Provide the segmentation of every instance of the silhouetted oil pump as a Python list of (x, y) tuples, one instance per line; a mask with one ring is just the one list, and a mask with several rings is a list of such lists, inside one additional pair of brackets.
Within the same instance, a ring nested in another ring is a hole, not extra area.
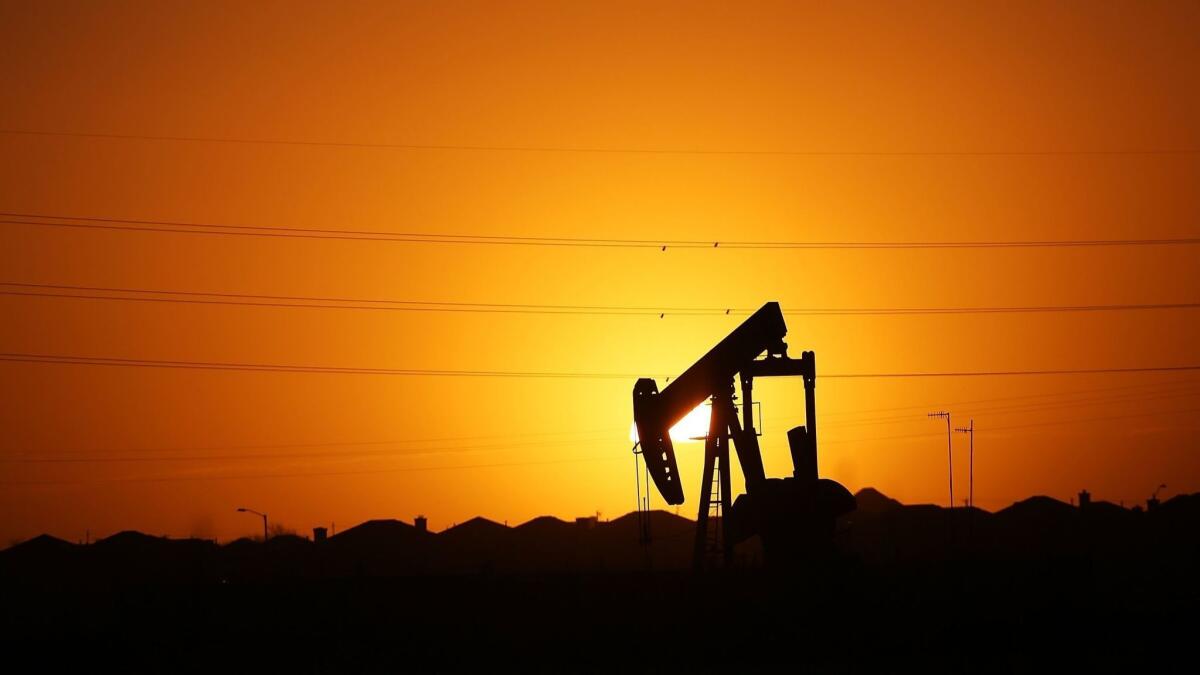
[[(800, 359), (789, 358), (783, 339), (787, 331), (779, 303), (768, 302), (660, 392), (653, 378), (639, 378), (633, 390), (634, 419), (647, 470), (666, 502), (676, 506), (685, 500), (669, 429), (702, 402), (710, 398), (712, 407), (709, 430), (705, 437), (705, 453), (695, 545), (695, 564), (700, 567), (719, 538), (725, 564), (731, 563), (734, 544), (756, 534), (760, 536), (769, 566), (784, 565), (831, 548), (835, 518), (856, 508), (855, 499), (840, 483), (818, 477), (815, 408), (815, 358), (812, 352), (803, 352)], [(755, 377), (801, 376), (805, 386), (805, 424), (787, 432), (794, 470), (792, 478), (766, 478), (753, 419), (753, 382)], [(747, 491), (730, 504), (730, 444), (734, 445)], [(735, 378), (740, 378), (743, 420), (739, 425), (735, 397)], [(719, 534), (709, 538), (709, 517), (719, 508)]]

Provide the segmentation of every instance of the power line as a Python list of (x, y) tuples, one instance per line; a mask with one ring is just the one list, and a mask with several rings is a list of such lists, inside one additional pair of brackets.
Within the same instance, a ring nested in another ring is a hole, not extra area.
[[(1096, 402), (1098, 406), (1125, 396), (1133, 396), (1135, 400), (1149, 400), (1167, 397), (1184, 397), (1200, 393), (1193, 390), (1200, 382), (1192, 379), (1164, 382), (1145, 383), (1071, 390), (1067, 391), (942, 402), (942, 407), (964, 406), (967, 413), (993, 412), (1028, 407), (1032, 410), (1088, 404), (1075, 401), (1063, 402), (1052, 399), (1105, 392), (1121, 392), (1079, 401)], [(918, 405), (821, 412), (822, 417), (857, 415), (868, 415), (855, 419), (837, 420), (823, 424), (826, 428), (835, 427), (870, 426), (916, 420), (913, 414), (897, 414), (881, 416), (876, 413), (927, 410), (937, 404)], [(979, 404), (1047, 398), (1052, 400), (1039, 402), (1034, 401), (982, 408), (974, 407)], [(780, 421), (785, 418), (768, 415), (767, 420)], [(1150, 389), (1148, 393), (1136, 393), (1140, 390)]]
[[(295, 443), (251, 444), (157, 448), (101, 448), (85, 450), (55, 449), (56, 455), (71, 453), (75, 457), (54, 457), (36, 456), (0, 457), (0, 462), (21, 463), (60, 463), (279, 459), (330, 457), (353, 459), (366, 456), (403, 456), (510, 449), (521, 447), (607, 442), (603, 439), (561, 438), (567, 436), (581, 437), (603, 435), (607, 438), (626, 433), (625, 429), (606, 428), (602, 429), (507, 434), (361, 441), (330, 441)], [(1097, 404), (1101, 405), (1129, 400), (1144, 401), (1193, 396), (1200, 392), (1185, 390), (1147, 394), (1128, 393), (1062, 402), (1029, 403), (968, 409), (973, 413), (1005, 411), (1027, 407), (1033, 411)], [(1199, 382), (1183, 382), (1132, 385), (1091, 389), (1069, 392), (955, 402), (956, 405), (1028, 398), (1032, 396), (1063, 396), (1136, 387), (1195, 387)], [(432, 447), (412, 447), (396, 449), (359, 451), (344, 449), (371, 446), (497, 440), (510, 442), (497, 444)], [(223, 452), (270, 449), (308, 449), (312, 448), (341, 448), (341, 451), (290, 453), (264, 453), (180, 456), (173, 453), (196, 453), (208, 450)], [(884, 424), (900, 421), (914, 421), (912, 414), (874, 419), (827, 423), (825, 428)], [(518, 439), (559, 436), (553, 440), (531, 441)], [(902, 409), (917, 409), (923, 406), (911, 406)], [(105, 453), (120, 453), (115, 458)], [(873, 412), (868, 409), (855, 412)]]
[(1161, 415), (1192, 415), (1200, 411), (1200, 409), (1193, 408), (1178, 410), (1155, 410), (1142, 413), (1136, 413), (1120, 415), (1113, 415), (1071, 419), (1067, 420), (1056, 420), (1045, 422), (1038, 422), (1006, 425), (990, 427), (988, 431), (1000, 431), (1049, 426), (1056, 426), (1097, 422), (1112, 420), (1131, 419)]
[[(424, 438), (414, 438), (379, 440), (321, 441), (286, 443), (248, 444), (227, 444), (202, 446), (96, 448), (86, 449), (59, 449), (55, 452), (81, 454), (114, 452), (163, 453), (273, 449), (336, 448), (393, 445), (406, 445), (422, 443), (441, 443), (470, 441), (508, 440), (557, 436), (588, 436), (602, 434), (620, 434), (627, 433), (627, 429), (606, 428), (601, 429), (539, 432)], [(573, 438), (547, 442), (548, 444), (556, 442), (565, 443), (574, 442)], [(426, 448), (409, 448), (415, 451), (426, 450)], [(269, 457), (274, 455), (263, 455)]]
[[(1129, 393), (1122, 395), (1112, 395), (1054, 402), (1034, 402), (982, 407), (966, 407), (966, 413), (974, 415), (985, 413), (1004, 415), (1019, 413), (1030, 413), (1064, 408), (1083, 407), (1098, 407), (1120, 403), (1136, 403), (1167, 398), (1180, 398), (1200, 395), (1200, 390), (1195, 389), (1193, 384), (1193, 388), (1147, 394)], [(826, 423), (825, 428), (839, 428), (899, 424), (907, 422), (917, 422), (912, 414), (845, 421), (837, 421)]]
[(819, 374), (820, 378), (863, 378), (915, 378), (962, 377), (1021, 376), (1049, 375), (1102, 374), (1192, 371), (1200, 371), (1200, 365), (1185, 365), (1179, 366), (1112, 368), (1055, 369), (1033, 370), (962, 371), (887, 373), (847, 373)]
[[(216, 460), (233, 461), (320, 458), (357, 459), (368, 457), (415, 456), (490, 451), (544, 446), (604, 443), (616, 435), (624, 436), (625, 430), (603, 430), (560, 432), (506, 436), (461, 437), (446, 439), (427, 439), (228, 446), (214, 446), (199, 448), (126, 448), (87, 452), (75, 451), (74, 457), (48, 456), (0, 457), (0, 463), (54, 464), (59, 463), (183, 462)], [(202, 450), (223, 451), (253, 449), (329, 447), (335, 448), (455, 440), (514, 438), (518, 436), (541, 436), (554, 435), (593, 436), (604, 433), (605, 438), (574, 438), (478, 445), (431, 447), (415, 447), (396, 449), (275, 453), (175, 455), (132, 455), (106, 456), (101, 452), (137, 453), (196, 452)], [(1184, 398), (1200, 395), (1200, 391), (1186, 390), (1147, 395), (1133, 394), (1098, 397), (1058, 402), (1017, 404), (968, 409), (972, 414), (987, 413), (1001, 414), (1035, 412), (1065, 408), (1109, 405), (1118, 403), (1150, 401), (1168, 398)], [(874, 419), (826, 423), (825, 428), (839, 428), (884, 425), (916, 421), (911, 414)], [(58, 455), (72, 451), (57, 450)]]
[[(1200, 412), (1200, 409), (1184, 409), (1182, 410), (1155, 410), (1147, 412), (1122, 415), (1114, 415), (1094, 417), (1018, 424), (989, 427), (989, 430), (1000, 431), (1049, 426), (1057, 426), (1097, 422), (1110, 420), (1129, 419), (1162, 415), (1190, 415)], [(838, 438), (822, 440), (822, 443), (858, 443), (891, 440), (901, 440), (942, 436), (941, 432), (926, 432), (906, 434), (858, 438)]]
[[(0, 353), (0, 361), (43, 364), (195, 369), (264, 372), (406, 376), (509, 377), (521, 378), (606, 379), (633, 379), (647, 375), (608, 373), (529, 371), (408, 369), (316, 366), (302, 365), (161, 360), (24, 353)], [(966, 371), (852, 373), (826, 373), (819, 376), (824, 379), (852, 379), (1028, 376), (1200, 371), (1200, 365), (1175, 365), (1177, 366), (1117, 367), (1069, 369)]]
[[(176, 476), (145, 478), (126, 478), (92, 481), (51, 480), (45, 481), (18, 481), (1, 483), (7, 485), (34, 485), (89, 482), (166, 482), (178, 480), (224, 480), (345, 475), (412, 471), (464, 469), (556, 463), (560, 461), (550, 461), (432, 467), (411, 467), (373, 470), (220, 476)], [(243, 455), (157, 458), (153, 457), (80, 458), (41, 458), (0, 460), (33, 463), (59, 463), (167, 461), (197, 461), (243, 459), (291, 459), (301, 457), (331, 457), (351, 459), (362, 459), (357, 454), (390, 454), (386, 451), (382, 453), (358, 453), (348, 456), (335, 453), (305, 453), (293, 455)], [(1156, 410), (1144, 413), (998, 426), (993, 428), (998, 431), (1031, 427), (1050, 426), (1106, 420), (1135, 418), (1168, 414), (1190, 414), (1198, 411), (1192, 409), (1182, 410)], [(850, 439), (832, 439), (825, 441), (834, 443), (861, 442), (922, 438), (940, 436), (940, 432), (933, 432)], [(514, 448), (534, 443), (509, 445), (474, 446), (440, 449), (449, 452)], [(248, 447), (300, 447), (330, 445), (346, 445), (350, 443), (315, 443), (254, 446), (227, 446), (231, 448)], [(431, 448), (415, 448), (402, 454), (422, 454), (439, 450)], [(609, 457), (560, 460), (566, 462), (605, 460)], [(371, 441), (360, 444), (390, 443), (394, 441)], [(544, 441), (539, 444), (555, 444), (563, 441)], [(602, 438), (590, 442), (603, 442)]]
[(19, 353), (0, 353), (0, 361), (76, 365), (195, 369), (232, 371), (375, 375), (402, 376), (500, 377), (525, 378), (594, 379), (633, 379), (641, 376), (632, 374), (605, 373), (474, 370), (402, 369), (292, 365), (248, 363), (211, 362), (139, 359)]
[[(1195, 380), (1186, 379), (1164, 382), (1160, 382), (1118, 385), (1073, 390), (1062, 392), (1051, 392), (1036, 394), (1028, 394), (980, 399), (960, 400), (942, 404), (942, 407), (947, 407), (985, 403), (1043, 398), (1051, 398), (1101, 392), (1118, 391), (1141, 389), (1174, 388), (1193, 386), (1197, 384)], [(862, 414), (908, 410), (913, 411), (925, 410), (936, 406), (930, 404), (918, 405), (822, 412), (822, 416), (841, 415), (858, 415)]]
[[(176, 476), (79, 480), (3, 481), (0, 485), (11, 486), (26, 486), (71, 484), (193, 481), (194, 480), (246, 480), (380, 474), (385, 473), (510, 467), (621, 460), (621, 456), (597, 457), (521, 462), (423, 467), (403, 467), (367, 470), (237, 475)], [(1199, 409), (1165, 411), (1157, 410), (1145, 413), (1015, 425), (995, 427), (997, 431), (1031, 427), (1050, 426), (1118, 419), (1126, 419), (1162, 415), (1195, 414)], [(830, 443), (863, 442), (941, 436), (940, 432), (856, 439), (835, 439), (824, 441)]]
[[(29, 290), (0, 289), (0, 295), (78, 299), (283, 308), (338, 309), (411, 312), (563, 314), (629, 316), (692, 316), (749, 315), (755, 310), (746, 308), (674, 307), (532, 304), (402, 300), (288, 295), (273, 295), (51, 284), (0, 282), (0, 285)], [(1100, 305), (949, 307), (798, 308), (784, 313), (793, 316), (845, 316), (1028, 313), (1058, 313), (1117, 311), (1197, 309), (1200, 303), (1128, 303)]]
[[(80, 220), (96, 222), (42, 222), (7, 220), (1, 223), (20, 225), (147, 232), (289, 238), (353, 241), (383, 241), (387, 242), (502, 245), (626, 248), (701, 248), (718, 247), (715, 242), (656, 241), (510, 236), (472, 235), (425, 233), (382, 232), (258, 226), (240, 226), (192, 223), (173, 224), (123, 220), (74, 218)], [(50, 218), (54, 216), (30, 216)]]
[[(192, 222), (65, 216), (0, 211), (0, 216), (38, 220), (5, 220), (0, 223), (31, 226), (169, 233), (264, 237), (420, 243), (625, 248), (686, 248), (851, 250), (890, 249), (970, 249), (1193, 245), (1200, 244), (1200, 237), (1167, 238), (957, 241), (865, 241), (853, 242), (701, 240), (587, 238), (575, 237), (538, 237), (519, 235), (484, 235), (320, 229), (278, 226), (236, 225)], [(52, 220), (77, 222), (48, 222)]]
[(337, 459), (352, 460), (381, 457), (404, 457), (496, 451), (569, 444), (582, 445), (601, 443), (611, 443), (611, 437), (596, 439), (551, 440), (469, 446), (393, 449), (385, 450), (321, 451), (277, 453), (241, 453), (219, 454), (139, 456), (132, 455), (112, 456), (85, 455), (68, 457), (50, 456), (0, 457), (0, 463), (33, 464), (118, 463), (159, 462), (240, 461), (310, 459)]
[(374, 149), (421, 151), (496, 152), (558, 154), (630, 154), (653, 155), (845, 157), (965, 157), (1012, 156), (1017, 157), (1056, 156), (1164, 156), (1200, 154), (1200, 150), (1160, 148), (1067, 149), (1017, 150), (894, 150), (886, 151), (852, 150), (721, 149), (531, 145), (465, 144), (432, 144), (271, 139), (238, 137), (98, 133), (3, 129), (0, 133), (10, 135), (166, 142)]
[[(363, 299), (340, 302), (327, 301), (317, 298), (285, 297), (280, 301), (272, 301), (266, 296), (232, 294), (121, 289), (96, 289), (100, 292), (114, 292), (185, 296), (191, 297), (135, 297), (58, 292), (0, 290), (0, 295), (31, 297), (214, 305), (283, 308), (338, 309), (405, 312), (421, 312), (531, 314), (603, 316), (663, 316), (667, 310), (647, 311), (639, 309), (598, 308), (579, 308), (549, 305), (508, 306), (496, 303), (466, 303), (372, 300)], [(673, 310), (670, 314), (689, 316), (731, 314), (736, 312), (696, 311)], [(735, 314), (742, 315), (747, 313), (740, 310)], [(23, 286), (27, 284), (4, 284)]]
[(550, 460), (483, 464), (418, 467), (402, 467), (365, 470), (263, 474), (218, 475), (178, 476), (117, 478), (109, 479), (9, 481), (0, 482), (2, 486), (27, 486), (73, 484), (119, 483), (195, 481), (214, 480), (248, 480), (359, 475), (429, 471), (498, 468), (623, 460), (625, 456), (613, 456)]

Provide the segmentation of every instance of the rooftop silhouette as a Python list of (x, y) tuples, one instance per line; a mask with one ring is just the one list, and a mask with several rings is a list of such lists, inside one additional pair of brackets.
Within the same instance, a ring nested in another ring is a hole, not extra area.
[[(88, 545), (75, 544), (44, 534), (0, 551), (0, 571), (10, 578), (37, 579), (55, 583), (168, 578), (207, 581), (269, 576), (280, 570), (308, 578), (367, 574), (375, 576), (497, 573), (643, 572), (687, 569), (691, 562), (695, 521), (657, 509), (649, 513), (651, 541), (640, 544), (638, 517), (634, 512), (589, 527), (546, 515), (512, 527), (479, 516), (434, 534), (397, 519), (371, 520), (339, 532), (322, 543), (294, 535), (276, 535), (266, 542), (244, 538), (220, 546), (208, 540), (159, 537), (132, 531), (122, 531)], [(858, 509), (838, 519), (835, 555), (878, 563), (945, 559), (966, 554), (998, 558), (1033, 558), (1056, 555), (1170, 555), (1195, 549), (1200, 517), (1200, 494), (1176, 495), (1151, 512), (1093, 500), (1082, 508), (1047, 496), (1032, 496), (993, 513), (976, 508), (947, 509), (936, 505), (905, 505), (870, 487), (857, 492)], [(738, 546), (736, 565), (752, 568), (762, 562), (761, 544), (754, 538)]]

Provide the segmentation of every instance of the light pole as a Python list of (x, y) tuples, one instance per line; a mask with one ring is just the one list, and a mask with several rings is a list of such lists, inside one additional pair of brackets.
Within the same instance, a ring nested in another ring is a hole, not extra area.
[(952, 449), (951, 430), (951, 415), (948, 411), (930, 412), (927, 417), (936, 418), (944, 418), (946, 423), (948, 446), (949, 487), (950, 501), (949, 509), (953, 510), (954, 506), (953, 479)]
[(254, 514), (259, 516), (263, 519), (264, 537), (264, 542), (265, 544), (269, 537), (268, 530), (268, 517), (266, 513), (261, 513), (252, 509), (241, 507), (237, 508), (237, 512), (242, 512)]
[(972, 418), (968, 427), (964, 428), (956, 428), (956, 432), (967, 433), (969, 436), (970, 447), (969, 454), (969, 490), (968, 505), (973, 508), (973, 418)]

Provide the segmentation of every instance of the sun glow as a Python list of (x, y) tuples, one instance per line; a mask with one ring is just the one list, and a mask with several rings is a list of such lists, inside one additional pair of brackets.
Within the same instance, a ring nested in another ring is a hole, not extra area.
[[(705, 402), (693, 409), (671, 428), (669, 433), (671, 438), (674, 442), (687, 442), (702, 441), (707, 433), (711, 414), (711, 404)], [(638, 435), (635, 423), (631, 423), (630, 434), (630, 441), (638, 442)]]

